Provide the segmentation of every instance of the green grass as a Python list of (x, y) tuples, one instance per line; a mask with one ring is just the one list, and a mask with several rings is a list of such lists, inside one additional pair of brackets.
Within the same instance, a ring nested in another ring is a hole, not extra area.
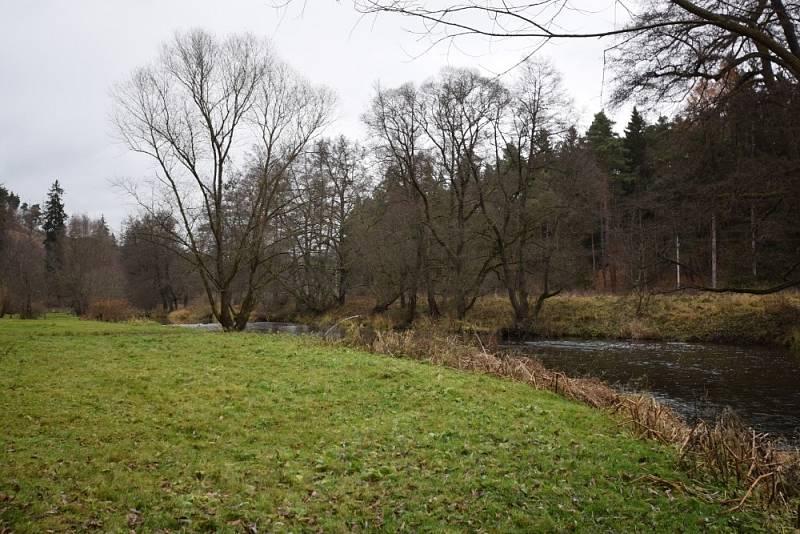
[(324, 345), (313, 339), (271, 335), (202, 333), (170, 327), (97, 323), (60, 317), (36, 321), (0, 320), (0, 525), (15, 532), (76, 531), (242, 531), (255, 523), (259, 531), (565, 531), (740, 531), (783, 528), (787, 519), (752, 510), (728, 515), (722, 507), (638, 479), (645, 474), (694, 485), (678, 468), (675, 451), (630, 437), (615, 420), (597, 411), (518, 383)]

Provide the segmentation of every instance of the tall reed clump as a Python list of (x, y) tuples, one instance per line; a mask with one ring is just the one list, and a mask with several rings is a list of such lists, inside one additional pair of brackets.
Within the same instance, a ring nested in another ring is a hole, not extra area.
[[(529, 384), (538, 389), (551, 391), (570, 399), (612, 412), (638, 436), (655, 440), (679, 448), (681, 461), (688, 469), (702, 468), (723, 482), (740, 490), (736, 498), (726, 499), (683, 486), (677, 489), (694, 493), (712, 500), (722, 500), (733, 512), (752, 500), (765, 506), (778, 505), (788, 509), (792, 500), (800, 497), (800, 454), (778, 449), (767, 435), (754, 432), (746, 427), (732, 414), (726, 413), (714, 424), (702, 422), (690, 427), (677, 413), (646, 395), (623, 395), (597, 379), (575, 378), (546, 368), (536, 359), (500, 349), (496, 337), (482, 339), (477, 333), (443, 333), (432, 323), (422, 323), (417, 329), (400, 331), (378, 328), (368, 322), (354, 324), (341, 324), (342, 336), (339, 342), (381, 354), (408, 358), (467, 371), (479, 372)], [(653, 477), (650, 482), (676, 489), (675, 483)]]
[(89, 305), (84, 315), (84, 318), (92, 320), (111, 322), (122, 322), (130, 320), (136, 317), (139, 313), (125, 299), (102, 299), (92, 301)]

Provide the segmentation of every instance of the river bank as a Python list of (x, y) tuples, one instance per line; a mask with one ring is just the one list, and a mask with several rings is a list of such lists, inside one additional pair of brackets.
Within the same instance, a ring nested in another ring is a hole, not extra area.
[[(794, 519), (789, 511), (756, 507), (756, 493), (743, 500), (743, 487), (722, 482), (703, 471), (685, 470), (677, 448), (636, 437), (617, 417), (514, 380), (502, 380), (488, 372), (465, 372), (402, 358), (389, 358), (300, 336), (228, 334), (146, 325), (106, 324), (63, 317), (36, 321), (0, 320), (0, 346), (9, 347), (0, 358), (0, 426), (0, 525), (16, 532), (106, 530), (176, 530), (237, 532), (257, 529), (272, 531), (436, 530), (565, 531), (791, 531)], [(485, 366), (497, 361), (486, 352), (449, 347), (429, 357), (479, 358)], [(374, 347), (393, 350), (403, 333), (372, 337)], [(561, 394), (575, 392), (572, 381), (556, 382)]]
[(773, 442), (773, 436), (752, 430), (734, 412), (724, 411), (714, 420), (700, 420), (690, 423), (677, 412), (650, 395), (623, 393), (596, 378), (576, 378), (551, 367), (544, 366), (539, 358), (512, 347), (495, 345), (496, 339), (488, 338), (485, 343), (477, 333), (446, 334), (434, 326), (400, 331), (376, 330), (368, 323), (349, 322), (342, 329), (338, 342), (377, 353), (414, 359), (456, 369), (493, 375), (509, 380), (528, 384), (536, 389), (552, 391), (570, 400), (574, 400), (615, 415), (623, 426), (629, 426), (639, 436), (659, 441), (679, 449), (683, 468), (711, 474), (717, 481), (749, 488), (747, 495), (759, 495), (760, 502), (789, 504), (789, 500), (800, 495), (800, 458), (795, 447), (781, 440)]
[[(511, 307), (505, 297), (489, 296), (479, 298), (464, 320), (459, 321), (447, 315), (435, 321), (438, 328), (450, 332), (473, 331), (488, 335), (511, 335), (518, 338), (618, 339), (703, 342), (800, 348), (800, 294), (794, 293), (761, 296), (697, 293), (693, 294), (654, 295), (641, 304), (634, 295), (565, 295), (548, 299), (537, 320), (521, 325), (513, 325)], [(263, 313), (272, 320), (295, 322), (326, 328), (348, 318), (356, 316), (355, 320), (368, 321), (379, 329), (407, 327), (403, 310), (396, 306), (381, 314), (372, 313), (373, 302), (368, 299), (352, 299), (346, 305), (323, 314), (300, 313), (290, 310), (273, 310)], [(426, 309), (421, 305), (416, 323), (427, 324)]]

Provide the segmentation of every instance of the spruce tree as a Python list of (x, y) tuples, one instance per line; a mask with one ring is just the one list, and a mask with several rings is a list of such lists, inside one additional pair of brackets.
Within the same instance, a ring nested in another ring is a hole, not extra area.
[(595, 115), (594, 119), (586, 134), (586, 139), (590, 148), (594, 154), (602, 170), (608, 173), (610, 177), (615, 177), (623, 173), (625, 165), (624, 148), (621, 140), (613, 129), (614, 122), (609, 119), (604, 112), (601, 111)]
[(48, 276), (47, 285), (51, 303), (60, 306), (62, 303), (60, 277), (63, 265), (63, 257), (62, 244), (65, 234), (67, 216), (64, 208), (63, 197), (64, 192), (57, 179), (52, 185), (48, 193), (45, 207), (42, 227), (45, 233), (45, 264)]
[(647, 142), (646, 137), (646, 124), (644, 119), (638, 111), (636, 107), (634, 107), (629, 121), (625, 130), (625, 136), (623, 140), (623, 144), (625, 149), (626, 171), (632, 175), (636, 181), (646, 177), (646, 167), (645, 163)]
[(45, 235), (45, 245), (51, 244), (55, 243), (64, 232), (66, 227), (67, 216), (64, 208), (63, 197), (64, 192), (57, 179), (51, 186), (46, 199), (43, 228)]

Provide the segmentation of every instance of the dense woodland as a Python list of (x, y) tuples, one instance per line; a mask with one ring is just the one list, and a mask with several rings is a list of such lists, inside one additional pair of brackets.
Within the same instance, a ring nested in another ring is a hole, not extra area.
[(661, 42), (687, 69), (664, 72), (631, 67), (630, 59), (643, 50), (638, 33), (617, 58), (616, 100), (652, 102), (684, 90), (679, 112), (668, 118), (634, 110), (622, 130), (601, 110), (583, 132), (555, 62), (528, 58), (506, 79), (487, 77), (471, 69), (446, 68), (424, 84), (376, 89), (362, 116), (369, 135), (361, 141), (335, 135), (330, 119), (336, 100), (330, 92), (301, 78), (251, 35), (218, 38), (200, 30), (176, 36), (153, 65), (141, 69), (115, 90), (115, 123), (128, 147), (151, 158), (160, 173), (155, 181), (133, 180), (121, 185), (141, 206), (116, 235), (103, 220), (66, 212), (61, 185), (55, 181), (43, 205), (0, 188), (0, 312), (34, 316), (47, 308), (68, 308), (83, 316), (96, 302), (125, 300), (135, 309), (158, 316), (197, 301), (209, 304), (214, 318), (227, 329), (241, 329), (258, 309), (267, 315), (281, 307), (321, 313), (357, 296), (373, 298), (375, 313), (401, 306), (409, 322), (422, 313), (464, 318), (482, 295), (499, 294), (508, 297), (517, 323), (533, 322), (546, 299), (564, 291), (630, 292), (640, 296), (678, 290), (772, 292), (798, 286), (800, 263), (800, 91), (790, 63), (729, 46), (741, 38), (732, 30), (716, 35), (690, 21), (688, 34), (649, 33), (651, 48)]

